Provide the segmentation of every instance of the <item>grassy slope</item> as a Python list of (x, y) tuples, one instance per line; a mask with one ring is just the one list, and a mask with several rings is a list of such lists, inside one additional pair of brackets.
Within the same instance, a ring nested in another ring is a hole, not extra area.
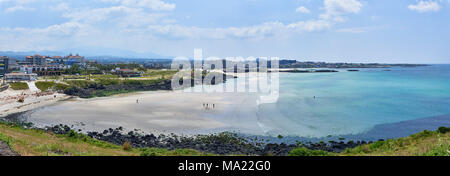
[[(86, 156), (137, 156), (141, 155), (150, 156), (198, 156), (211, 155), (194, 150), (186, 149), (182, 149), (170, 151), (166, 149), (152, 148), (124, 150), (124, 147), (93, 139), (85, 135), (74, 133), (71, 135), (58, 135), (45, 132), (41, 130), (26, 130), (21, 127), (8, 124), (0, 123), (0, 140), (5, 141), (17, 152), (22, 155), (29, 156), (51, 156), (55, 155)], [(404, 138), (394, 139), (360, 146), (352, 149), (348, 149), (342, 153), (330, 153), (322, 151), (313, 151), (302, 148), (291, 150), (291, 156), (450, 156), (450, 133), (447, 129), (447, 133), (439, 132), (426, 131)]]
[(435, 131), (424, 131), (404, 138), (394, 139), (385, 141), (381, 141), (370, 144), (357, 147), (353, 149), (349, 149), (342, 153), (342, 155), (347, 156), (355, 156), (353, 155), (362, 156), (450, 156), (450, 132), (442, 133)]
[(295, 149), (290, 152), (290, 156), (450, 156), (450, 133), (447, 128), (447, 132), (429, 131), (425, 131), (412, 135), (408, 137), (375, 142), (376, 143), (362, 145), (352, 149), (348, 149), (341, 153), (332, 153), (321, 151), (315, 151), (302, 148)]
[(46, 91), (55, 86), (56, 83), (55, 82), (51, 82), (39, 81), (41, 82), (37, 82), (35, 83), (36, 87), (42, 91)]
[(77, 134), (72, 136), (68, 135), (58, 135), (45, 132), (41, 130), (25, 130), (21, 127), (16, 126), (9, 124), (4, 124), (0, 123), (0, 140), (7, 142), (12, 148), (14, 150), (23, 156), (58, 156), (62, 155), (77, 156), (138, 156), (142, 154), (149, 156), (167, 156), (188, 155), (192, 156), (203, 155), (207, 155), (207, 154), (193, 150), (186, 149), (169, 151), (170, 150), (152, 148), (124, 150), (123, 147), (91, 138), (84, 135)]

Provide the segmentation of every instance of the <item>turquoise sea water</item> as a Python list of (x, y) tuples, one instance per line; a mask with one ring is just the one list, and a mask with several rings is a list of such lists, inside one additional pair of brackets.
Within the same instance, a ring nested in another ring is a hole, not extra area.
[(423, 67), (400, 67), (385, 69), (360, 69), (360, 72), (349, 72), (342, 70), (337, 73), (280, 73), (280, 96), (277, 103), (260, 105), (258, 111), (258, 121), (266, 128), (266, 133), (274, 135), (279, 134), (291, 136), (314, 137), (322, 137), (330, 135), (347, 135), (364, 133), (379, 125), (401, 122), (430, 117), (450, 114), (450, 65), (434, 65)]
[[(309, 140), (335, 140), (340, 137), (356, 140), (375, 140), (383, 138), (393, 138), (407, 136), (425, 129), (434, 130), (440, 126), (450, 126), (450, 65), (433, 65), (424, 67), (403, 67), (372, 69), (362, 69), (358, 72), (349, 72), (343, 69), (335, 73), (280, 73), (279, 85), (280, 95), (277, 102), (266, 104), (257, 104), (260, 93), (190, 94), (186, 95), (169, 92), (160, 93), (148, 92), (120, 97), (101, 98), (89, 100), (67, 101), (35, 110), (23, 116), (33, 123), (42, 126), (52, 125), (61, 123), (70, 125), (82, 122), (81, 130), (101, 130), (122, 126), (127, 129), (159, 130), (189, 134), (231, 131), (250, 136), (257, 135), (277, 140), (276, 136), (282, 134), (287, 142), (303, 138)], [(219, 127), (212, 127), (208, 125), (201, 125), (202, 121), (197, 121), (191, 117), (204, 118), (204, 122), (219, 122)], [(201, 108), (204, 102), (215, 103), (217, 109), (209, 110)], [(194, 129), (184, 128), (187, 124), (197, 124)], [(135, 97), (140, 99), (140, 104), (136, 105)], [(207, 87), (223, 86), (222, 84)], [(224, 84), (232, 84), (231, 80)], [(239, 77), (234, 82), (244, 78)]]

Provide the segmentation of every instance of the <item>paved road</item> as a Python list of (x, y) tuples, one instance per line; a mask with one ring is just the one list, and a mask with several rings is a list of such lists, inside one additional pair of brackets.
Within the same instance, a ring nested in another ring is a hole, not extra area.
[(40, 92), (40, 91), (36, 86), (34, 81), (30, 82), (27, 82), (28, 85), (30, 90), (34, 92)]
[(11, 149), (6, 142), (2, 141), (0, 141), (0, 156), (19, 156), (19, 154)]

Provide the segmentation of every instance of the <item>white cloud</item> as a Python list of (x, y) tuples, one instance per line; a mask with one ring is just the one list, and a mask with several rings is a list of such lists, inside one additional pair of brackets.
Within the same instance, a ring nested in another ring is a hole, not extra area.
[(421, 13), (426, 12), (436, 12), (440, 10), (441, 8), (441, 6), (437, 3), (439, 2), (431, 1), (419, 1), (418, 3), (414, 5), (414, 4), (409, 5), (408, 8), (411, 10), (416, 11)]
[(322, 20), (311, 20), (309, 21), (302, 21), (295, 23), (294, 23), (287, 25), (288, 30), (289, 29), (292, 29), (298, 32), (305, 32), (303, 31), (309, 32), (318, 31), (330, 28), (332, 24), (328, 21)]
[(320, 16), (323, 19), (331, 19), (345, 14), (354, 13), (354, 14), (359, 13), (362, 7), (362, 3), (357, 0), (324, 0), (324, 3), (325, 13)]
[[(312, 32), (330, 29), (335, 23), (341, 23), (346, 21), (345, 14), (354, 13), (359, 13), (363, 5), (357, 0), (324, 0), (324, 8), (325, 12), (319, 15), (318, 19), (313, 19), (304, 21), (300, 21), (286, 24), (279, 22), (269, 22), (258, 25), (242, 27), (216, 28), (206, 28), (183, 26), (174, 24), (170, 25), (155, 25), (149, 26), (148, 30), (149, 30), (154, 34), (164, 35), (165, 37), (199, 39), (216, 39), (239, 38), (262, 38), (275, 36), (277, 37), (292, 33)], [(306, 8), (299, 7), (295, 11), (306, 12)]]
[(36, 9), (28, 7), (27, 7), (20, 5), (16, 6), (10, 7), (5, 10), (6, 13), (12, 13), (18, 11), (33, 11)]
[[(172, 39), (189, 40), (193, 39), (210, 40), (260, 39), (271, 38), (279, 39), (302, 33), (323, 31), (330, 30), (335, 24), (346, 22), (346, 14), (359, 13), (363, 5), (358, 0), (324, 0), (323, 9), (323, 13), (319, 14), (315, 18), (287, 23), (276, 21), (270, 21), (259, 24), (247, 26), (213, 27), (200, 27), (177, 24), (175, 19), (170, 18), (170, 11), (175, 9), (175, 4), (167, 3), (160, 0), (144, 0), (140, 1), (132, 0), (98, 0), (105, 3), (106, 6), (93, 8), (91, 7), (70, 7), (65, 3), (57, 3), (49, 9), (61, 11), (62, 17), (67, 18), (66, 22), (42, 28), (0, 28), (0, 41), (8, 41), (8, 43), (19, 43), (22, 45), (8, 45), (0, 43), (0, 49), (13, 48), (17, 50), (25, 49), (30, 50), (62, 48), (76, 46), (85, 46), (117, 47), (121, 46), (128, 48), (133, 44), (139, 43), (146, 44), (150, 41), (163, 40), (167, 41)], [(300, 7), (295, 10), (304, 13), (309, 12), (309, 9)]]
[(35, 0), (0, 0), (0, 4), (1, 2), (3, 6), (3, 3), (9, 3), (9, 7), (7, 6), (4, 7), (8, 7), (3, 11), (6, 13), (11, 13), (19, 11), (33, 11), (37, 9), (30, 7), (26, 6), (31, 3), (35, 2)]
[[(152, 25), (159, 22), (167, 14), (157, 13), (149, 13), (140, 8), (136, 8), (123, 6), (115, 6), (111, 7), (101, 8), (82, 10), (76, 11), (70, 11), (63, 13), (63, 17), (68, 18), (72, 21), (88, 24), (103, 26), (107, 26), (113, 29), (120, 29), (130, 27), (134, 27)], [(168, 22), (168, 19), (164, 20)]]
[(297, 8), (296, 11), (296, 12), (301, 13), (306, 13), (304, 14), (310, 13), (310, 10), (303, 6), (301, 6)]
[(214, 28), (208, 28), (192, 27), (173, 24), (169, 25), (152, 25), (147, 28), (152, 34), (157, 35), (162, 35), (167, 38), (180, 39), (213, 39), (217, 40), (228, 39), (250, 39), (248, 38), (258, 39), (270, 37), (285, 37), (286, 34), (292, 33), (296, 33), (311, 32), (320, 31), (328, 29), (332, 26), (331, 22), (324, 20), (311, 20), (307, 21), (301, 21), (293, 23), (288, 24), (284, 24), (280, 22), (269, 22), (258, 25), (243, 27)]
[(36, 0), (0, 0), (0, 3), (5, 3), (12, 2), (16, 4), (28, 4), (33, 2)]
[(56, 11), (65, 11), (69, 9), (69, 5), (68, 4), (63, 2), (64, 3), (60, 3), (55, 6), (51, 6), (50, 9)]
[(171, 11), (175, 9), (176, 5), (172, 3), (167, 3), (160, 0), (102, 0), (103, 2), (118, 3), (119, 3), (125, 6), (132, 7), (144, 8), (151, 9), (157, 11)]

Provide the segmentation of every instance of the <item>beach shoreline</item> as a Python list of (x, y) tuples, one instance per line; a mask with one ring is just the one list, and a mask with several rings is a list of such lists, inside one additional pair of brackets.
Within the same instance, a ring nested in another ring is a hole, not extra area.
[[(40, 106), (31, 107), (8, 113), (30, 111), (27, 116), (27, 121), (42, 127), (60, 124), (64, 124), (77, 126), (84, 131), (99, 131), (110, 128), (116, 128), (121, 126), (129, 130), (139, 129), (147, 132), (159, 134), (167, 134), (174, 133), (187, 135), (200, 133), (205, 134), (222, 131), (227, 126), (222, 120), (234, 117), (221, 117), (227, 111), (235, 111), (241, 108), (246, 110), (249, 108), (243, 108), (242, 103), (249, 104), (247, 100), (242, 95), (226, 93), (217, 94), (192, 92), (159, 90), (157, 91), (149, 91), (135, 92), (115, 95), (107, 97), (99, 97), (86, 99), (74, 97), (69, 101), (56, 101)], [(233, 104), (236, 102), (243, 102), (238, 104)], [(62, 108), (65, 112), (60, 112)]]

